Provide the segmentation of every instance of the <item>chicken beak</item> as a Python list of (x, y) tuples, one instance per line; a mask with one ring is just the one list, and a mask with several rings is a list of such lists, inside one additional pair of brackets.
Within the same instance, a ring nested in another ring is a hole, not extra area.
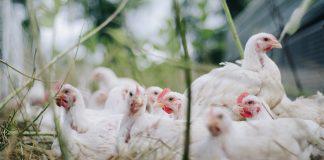
[(278, 49), (282, 48), (282, 47), (281, 43), (277, 40), (273, 40), (272, 44), (272, 48), (280, 48)]
[(63, 96), (63, 94), (59, 92), (58, 94), (57, 92), (57, 96), (56, 94), (55, 99), (61, 99)]
[(64, 107), (65, 109), (65, 105), (63, 105), (64, 97), (64, 95), (60, 93), (58, 93), (55, 98), (55, 102), (58, 107)]
[(215, 137), (220, 135), (222, 132), (219, 126), (219, 124), (220, 122), (214, 118), (210, 118), (208, 121), (207, 125), (208, 129), (211, 134), (211, 135)]
[(137, 97), (135, 100), (136, 104), (141, 105), (139, 106), (143, 105), (143, 99), (141, 97)]
[(157, 102), (158, 106), (160, 106), (162, 109), (164, 106), (164, 104), (160, 102)]

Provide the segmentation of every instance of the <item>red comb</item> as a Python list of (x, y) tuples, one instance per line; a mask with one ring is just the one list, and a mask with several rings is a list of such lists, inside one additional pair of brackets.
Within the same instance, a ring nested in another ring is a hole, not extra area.
[(243, 99), (244, 98), (250, 94), (248, 92), (244, 92), (240, 94), (236, 101), (237, 101), (237, 104), (241, 104)]
[(164, 88), (162, 92), (158, 95), (158, 100), (161, 100), (169, 91), (170, 93), (170, 89), (168, 88)]

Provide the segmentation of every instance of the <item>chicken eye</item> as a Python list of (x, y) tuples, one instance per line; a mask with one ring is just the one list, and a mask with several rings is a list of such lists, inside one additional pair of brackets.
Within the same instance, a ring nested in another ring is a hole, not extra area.
[(254, 104), (254, 101), (248, 101), (247, 104), (252, 105), (250, 104)]
[(264, 41), (269, 41), (269, 38), (263, 38)]
[(174, 98), (172, 97), (171, 97), (168, 99), (170, 102), (173, 101)]
[(129, 94), (132, 98), (133, 94), (131, 91)]
[(158, 91), (157, 93), (155, 90), (154, 95), (158, 95)]
[(69, 92), (69, 90), (64, 90), (63, 92), (66, 94), (70, 93)]

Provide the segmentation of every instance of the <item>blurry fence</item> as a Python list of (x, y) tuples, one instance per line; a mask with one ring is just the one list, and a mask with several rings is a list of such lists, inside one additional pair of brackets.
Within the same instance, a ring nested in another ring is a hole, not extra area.
[[(28, 45), (26, 33), (24, 32), (22, 24), (24, 19), (24, 14), (19, 7), (22, 7), (21, 4), (16, 4), (9, 0), (1, 0), (0, 3), (0, 58), (5, 62), (13, 66), (17, 69), (25, 72), (31, 70), (29, 65), (25, 64), (33, 57), (27, 54)], [(12, 89), (18, 86), (22, 85), (23, 80), (23, 76), (14, 71), (7, 69), (7, 66), (2, 63), (0, 65), (0, 79), (1, 83), (0, 88), (0, 99), (1, 99), (10, 93)]]
[[(293, 36), (289, 37), (285, 43), (286, 49), (276, 50), (272, 53), (270, 55), (274, 61), (278, 64), (282, 74), (282, 80), (288, 95), (295, 96), (299, 94), (298, 88), (295, 82), (299, 79), (302, 91), (306, 94), (313, 94), (318, 90), (324, 92), (324, 8), (324, 0), (316, 0), (304, 17), (302, 21), (301, 28)], [(278, 37), (284, 25), (285, 25), (294, 9), (303, 1), (300, 0), (260, 0), (256, 1), (252, 1), (245, 9), (235, 20), (239, 35), (243, 45), (252, 34), (260, 32), (265, 32), (272, 33)], [(230, 33), (228, 33), (227, 40), (228, 48), (225, 60), (232, 61), (239, 57)], [(296, 71), (297, 77), (294, 77), (292, 72), (291, 65), (288, 61), (289, 54), (291, 59), (291, 63), (296, 66)], [(287, 49), (290, 54), (286, 53)]]

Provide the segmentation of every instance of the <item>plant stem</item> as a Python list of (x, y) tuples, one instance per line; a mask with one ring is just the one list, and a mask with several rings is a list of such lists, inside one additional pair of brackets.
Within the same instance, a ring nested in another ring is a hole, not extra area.
[(230, 30), (235, 43), (238, 50), (241, 58), (243, 58), (244, 53), (243, 46), (242, 48), (241, 42), (237, 33), (237, 31), (231, 15), (231, 14), (227, 5), (226, 0), (221, 0), (222, 4), (222, 6), (224, 10), (228, 24)]
[[(62, 52), (55, 57), (46, 65), (40, 71), (36, 76), (37, 77), (44, 73), (45, 73), (46, 70), (54, 64), (60, 59), (66, 55), (74, 49), (81, 43), (85, 42), (87, 40), (92, 36), (109, 24), (121, 11), (125, 6), (128, 1), (129, 0), (123, 0), (118, 7), (114, 13), (110, 16), (101, 24), (97, 27), (91, 31), (87, 33), (81, 38), (80, 42), (79, 42), (75, 44), (71, 47), (66, 50), (67, 51)], [(29, 80), (21, 87), (17, 89), (11, 93), (6, 97), (4, 99), (0, 104), (0, 112), (4, 106), (16, 95), (18, 94), (31, 84), (34, 82), (31, 80)]]
[(185, 138), (184, 147), (183, 160), (187, 160), (189, 159), (190, 147), (189, 148), (190, 142), (190, 131), (191, 111), (191, 67), (190, 58), (189, 56), (186, 38), (185, 32), (186, 34), (185, 22), (183, 19), (181, 22), (180, 15), (180, 9), (179, 2), (176, 0), (174, 0), (173, 3), (175, 12), (175, 16), (176, 28), (177, 32), (180, 36), (181, 37), (181, 41), (184, 52), (184, 60), (187, 67), (185, 68), (184, 69), (185, 72), (186, 86), (188, 88), (187, 93), (188, 102), (187, 105), (186, 124)]

